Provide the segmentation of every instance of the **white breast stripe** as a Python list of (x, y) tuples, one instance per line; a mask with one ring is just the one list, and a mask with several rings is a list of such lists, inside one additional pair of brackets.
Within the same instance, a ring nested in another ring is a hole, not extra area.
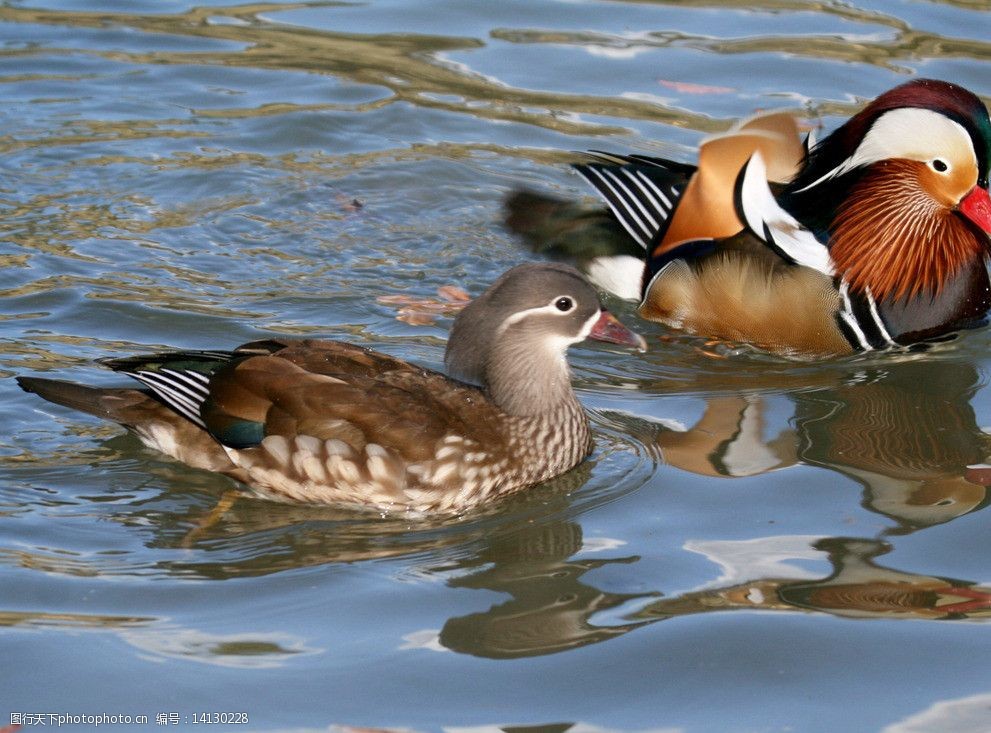
[(890, 346), (897, 345), (888, 331), (882, 319), (878, 310), (876, 301), (868, 286), (866, 289), (866, 297), (868, 302), (871, 315), (876, 323), (880, 333)]
[(849, 289), (848, 284), (845, 280), (840, 283), (839, 292), (843, 304), (839, 314), (842, 319), (849, 327), (856, 337), (861, 348), (866, 351), (874, 350), (873, 349), (853, 313), (852, 303), (849, 297)]
[(865, 351), (872, 351), (870, 343), (853, 314), (853, 303), (850, 302), (850, 287), (844, 279), (840, 284), (840, 296), (843, 300), (843, 308), (840, 309), (840, 316), (856, 337), (861, 349)]
[(839, 315), (848, 326), (857, 338), (860, 348), (865, 351), (869, 351), (873, 350), (867, 340), (865, 335), (860, 328), (855, 319), (851, 314), (845, 311), (840, 311)]

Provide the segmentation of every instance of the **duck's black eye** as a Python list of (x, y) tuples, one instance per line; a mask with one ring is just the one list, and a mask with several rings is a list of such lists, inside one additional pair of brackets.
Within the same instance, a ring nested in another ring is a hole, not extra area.
[(934, 159), (932, 162), (932, 166), (935, 171), (939, 172), (943, 172), (947, 171), (949, 166), (946, 162), (941, 159)]
[(567, 312), (571, 310), (575, 307), (574, 301), (569, 297), (563, 296), (555, 300), (554, 305), (560, 312)]

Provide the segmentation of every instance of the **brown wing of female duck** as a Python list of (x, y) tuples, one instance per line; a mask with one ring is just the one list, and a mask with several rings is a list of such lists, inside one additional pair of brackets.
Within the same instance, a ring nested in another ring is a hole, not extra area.
[(362, 348), (338, 342), (310, 340), (288, 345), (269, 354), (253, 353), (279, 344), (275, 342), (248, 344), (212, 366), (208, 381), (198, 378), (203, 369), (188, 369), (189, 354), (112, 361), (107, 364), (144, 382), (161, 400), (197, 424), (220, 444), (242, 480), (260, 495), (282, 500), (380, 506), (441, 505), (465, 486), (464, 465), (492, 458), (485, 446), (500, 445), (498, 412), (477, 388), (451, 381), (442, 375)]

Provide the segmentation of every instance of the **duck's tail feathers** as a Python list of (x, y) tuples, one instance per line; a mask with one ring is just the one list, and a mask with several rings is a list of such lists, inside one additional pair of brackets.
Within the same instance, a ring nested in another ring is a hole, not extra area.
[(623, 254), (643, 257), (642, 251), (638, 250), (615, 220), (602, 208), (590, 209), (579, 204), (528, 190), (519, 190), (510, 194), (505, 201), (505, 224), (509, 230), (519, 235), (534, 252), (577, 262), (599, 257)]
[(207, 432), (158, 399), (150, 390), (127, 388), (99, 388), (66, 381), (23, 376), (16, 379), (24, 390), (38, 395), (47, 401), (120, 424), (133, 431), (144, 444), (193, 467), (227, 474), (243, 482), (247, 476), (234, 465), (223, 447)]
[(108, 420), (127, 425), (131, 424), (129, 409), (151, 400), (150, 396), (139, 390), (124, 388), (105, 388), (93, 387), (67, 381), (27, 376), (20, 376), (15, 379), (19, 386), (26, 391), (37, 395), (50, 402)]

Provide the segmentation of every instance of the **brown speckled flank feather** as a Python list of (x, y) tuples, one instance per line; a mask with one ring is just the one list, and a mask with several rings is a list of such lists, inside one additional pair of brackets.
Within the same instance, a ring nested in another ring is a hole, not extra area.
[(583, 460), (593, 447), (587, 419), (570, 386), (564, 351), (587, 336), (636, 344), (636, 338), (601, 310), (595, 292), (574, 269), (560, 265), (523, 265), (508, 272), (458, 316), (448, 350), (448, 367), (477, 386), (361, 347), (335, 341), (275, 340), (252, 342), (230, 352), (183, 352), (110, 360), (104, 363), (143, 382), (149, 389), (101, 389), (34, 377), (19, 377), (20, 386), (51, 401), (129, 426), (146, 445), (192, 466), (222, 473), (248, 485), (259, 496), (284, 501), (348, 505), (384, 511), (457, 512), (563, 473)]

